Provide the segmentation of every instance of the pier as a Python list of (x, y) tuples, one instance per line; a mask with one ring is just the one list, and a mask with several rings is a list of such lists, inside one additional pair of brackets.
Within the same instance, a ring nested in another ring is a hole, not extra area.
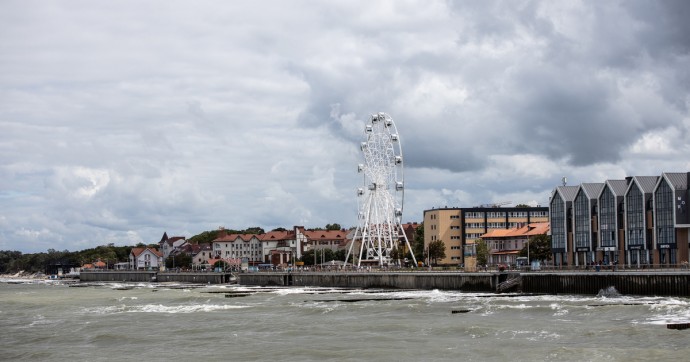
[(515, 281), (513, 290), (525, 293), (597, 295), (601, 291), (613, 287), (622, 295), (671, 296), (690, 297), (690, 273), (683, 272), (561, 272), (466, 273), (456, 272), (375, 272), (362, 273), (358, 272), (290, 273), (271, 272), (269, 273), (246, 273), (238, 275), (238, 283), (244, 285), (271, 286), (311, 286), (326, 287), (369, 288), (419, 289), (426, 290), (436, 289), (472, 292), (497, 292), (500, 285)]

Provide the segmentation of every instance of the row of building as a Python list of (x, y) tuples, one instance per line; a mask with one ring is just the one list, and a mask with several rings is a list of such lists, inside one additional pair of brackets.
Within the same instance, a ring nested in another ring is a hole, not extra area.
[[(597, 263), (610, 264), (674, 266), (688, 261), (690, 238), (690, 215), (686, 206), (690, 181), (690, 172), (682, 173), (664, 173), (659, 176), (635, 176), (620, 180), (609, 180), (599, 183), (585, 183), (575, 186), (558, 186), (553, 190), (548, 207), (504, 207), (500, 205), (462, 208), (435, 208), (424, 211), (424, 246), (441, 239), (446, 247), (446, 256), (438, 262), (443, 265), (463, 265), (473, 256), (475, 240), (482, 238), (488, 242), (490, 264), (515, 264), (517, 255), (531, 235), (550, 234), (554, 266), (582, 266)], [(220, 259), (234, 266), (245, 260), (250, 265), (282, 265), (291, 264), (309, 250), (328, 248), (334, 250), (345, 247), (351, 242), (352, 231), (307, 230), (299, 225), (291, 230), (277, 230), (262, 234), (230, 234), (221, 229), (216, 239), (209, 245), (191, 245), (182, 237), (168, 238), (166, 234), (159, 242), (162, 260), (175, 253), (186, 253), (192, 256), (196, 267), (211, 264)], [(131, 268), (150, 267), (154, 260), (139, 262), (135, 256), (130, 256)], [(403, 224), (408, 240), (412, 240), (417, 223)]]
[[(150, 263), (138, 261), (136, 256), (131, 256), (129, 265), (132, 269), (151, 268), (159, 268), (163, 261), (171, 256), (182, 253), (192, 256), (193, 268), (206, 268), (221, 260), (231, 268), (239, 268), (242, 263), (252, 266), (279, 266), (294, 265), (295, 261), (301, 259), (303, 255), (311, 250), (318, 251), (328, 249), (335, 251), (349, 247), (354, 234), (353, 230), (309, 230), (302, 226), (295, 226), (290, 230), (276, 230), (260, 234), (244, 234), (228, 233), (225, 229), (220, 229), (216, 238), (209, 244), (191, 244), (182, 236), (168, 237), (165, 232), (159, 243), (161, 258), (158, 264), (154, 266)], [(405, 233), (410, 241), (419, 225), (415, 222), (402, 225)]]
[(578, 186), (560, 186), (555, 188), (550, 199), (549, 211), (551, 228), (552, 248), (555, 265), (584, 265), (596, 262), (626, 264), (640, 267), (648, 265), (663, 266), (673, 266), (688, 262), (690, 216), (686, 205), (690, 180), (690, 172), (680, 173), (663, 173), (659, 176), (635, 176), (620, 180), (610, 180), (600, 183), (584, 183)]
[(619, 180), (609, 180), (599, 183), (585, 183), (575, 186), (558, 186), (553, 190), (548, 207), (502, 207), (436, 208), (424, 211), (424, 225), (425, 245), (437, 240), (442, 240), (446, 246), (446, 257), (438, 262), (445, 265), (465, 265), (474, 255), (474, 244), (477, 239), (485, 239), (489, 248), (489, 264), (515, 264), (516, 257), (530, 236), (543, 233), (551, 236), (552, 263), (556, 266), (585, 266), (597, 263), (608, 264), (623, 264), (636, 267), (652, 266), (663, 267), (675, 266), (687, 263), (689, 259), (690, 231), (690, 213), (687, 208), (690, 179), (690, 172), (678, 173), (667, 173), (656, 176), (634, 176)]

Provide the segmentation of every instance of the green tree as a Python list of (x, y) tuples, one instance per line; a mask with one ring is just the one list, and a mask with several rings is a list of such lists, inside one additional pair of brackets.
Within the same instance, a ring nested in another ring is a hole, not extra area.
[(422, 222), (416, 229), (411, 243), (412, 251), (419, 262), (423, 260), (425, 254), (424, 235), (424, 227)]
[(551, 244), (551, 237), (544, 234), (535, 235), (530, 238), (527, 243), (519, 253), (519, 256), (526, 257), (528, 256), (528, 246), (529, 248), (529, 262), (531, 263), (532, 260), (545, 261), (550, 261), (552, 257)]
[(532, 207), (526, 204), (522, 203), (515, 206), (517, 208), (528, 208)]
[(487, 264), (488, 263), (489, 251), (488, 246), (485, 241), (481, 239), (477, 239), (476, 241), (475, 239), (476, 256), (477, 260), (477, 266), (482, 266)]
[[(323, 249), (311, 249), (301, 255), (300, 261), (304, 262), (304, 265), (309, 265), (320, 264), (334, 260), (344, 260), (345, 256), (345, 253), (335, 252), (327, 247)], [(316, 256), (314, 255), (316, 250)]]
[(342, 229), (340, 224), (335, 223), (333, 224), (327, 224), (325, 228), (327, 229), (325, 230), (333, 230), (337, 231)]
[(445, 250), (446, 248), (444, 242), (441, 240), (437, 240), (429, 243), (428, 252), (429, 259), (432, 260), (434, 265), (437, 265), (438, 259), (442, 259), (446, 257)]
[(180, 253), (175, 255), (170, 255), (166, 260), (165, 264), (167, 268), (191, 268), (192, 264), (192, 257), (189, 255), (184, 253)]
[(243, 233), (248, 234), (264, 234), (265, 232), (263, 228), (259, 227), (252, 227), (245, 229)]

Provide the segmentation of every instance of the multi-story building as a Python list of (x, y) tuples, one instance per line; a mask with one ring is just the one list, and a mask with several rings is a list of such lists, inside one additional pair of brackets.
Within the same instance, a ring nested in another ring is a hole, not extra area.
[(627, 188), (627, 180), (607, 180), (598, 198), (599, 218), (599, 237), (600, 243), (597, 248), (602, 254), (602, 259), (606, 264), (615, 263), (625, 258), (623, 253), (625, 236), (624, 227), (624, 199)]
[(439, 240), (443, 241), (446, 247), (446, 257), (437, 262), (442, 265), (453, 265), (464, 264), (465, 246), (473, 244), (475, 240), (491, 230), (516, 228), (521, 225), (539, 222), (549, 222), (548, 207), (470, 207), (468, 208), (443, 208), (424, 210), (424, 241), (425, 249), (431, 242)]
[(556, 187), (550, 199), (549, 211), (551, 227), (550, 227), (552, 242), (552, 252), (554, 256), (554, 265), (565, 265), (572, 264), (572, 242), (572, 232), (573, 228), (572, 219), (572, 205), (580, 186), (564, 186)]
[(685, 206), (688, 195), (690, 172), (684, 173), (664, 173), (660, 176), (640, 176), (628, 177), (624, 180), (609, 180), (602, 184), (583, 184), (579, 186), (560, 186), (554, 189), (550, 202), (552, 249), (555, 265), (570, 265), (581, 266), (596, 262), (624, 264), (637, 267), (651, 265), (674, 266), (688, 261), (690, 237), (690, 215)]
[(633, 176), (630, 181), (625, 196), (624, 206), (625, 214), (626, 240), (626, 260), (628, 264), (642, 265), (651, 263), (651, 252), (653, 241), (653, 201), (652, 199), (655, 187), (659, 177), (655, 176)]
[(261, 263), (263, 259), (262, 248), (262, 243), (258, 235), (252, 234), (229, 234), (224, 230), (219, 230), (217, 238), (212, 243), (215, 258), (232, 259), (241, 259), (246, 258), (249, 265), (255, 265)]
[(598, 227), (597, 223), (598, 217), (598, 198), (604, 185), (603, 183), (583, 183), (577, 192), (573, 202), (575, 225), (574, 234), (575, 258), (578, 261), (594, 261), (594, 255), (595, 245), (598, 245)]
[(690, 173), (663, 173), (658, 182), (653, 196), (655, 213), (654, 214), (655, 231), (654, 240), (654, 249), (658, 251), (655, 255), (653, 263), (663, 265), (676, 265), (682, 262), (687, 262), (689, 257), (690, 229), (690, 213), (685, 205), (688, 198), (688, 190), (690, 182)]
[(163, 253), (156, 249), (148, 247), (136, 247), (131, 250), (129, 257), (129, 269), (134, 270), (157, 270), (163, 268), (164, 270), (163, 257)]

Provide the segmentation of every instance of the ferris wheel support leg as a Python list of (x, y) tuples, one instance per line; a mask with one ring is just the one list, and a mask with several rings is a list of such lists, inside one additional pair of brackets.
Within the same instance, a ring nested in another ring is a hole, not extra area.
[(408, 239), (405, 233), (403, 232), (404, 239), (408, 249), (409, 249), (414, 263), (414, 267), (417, 267), (418, 265), (416, 258), (410, 244)]
[(343, 266), (347, 266), (348, 261), (354, 245), (357, 239), (357, 236), (360, 232), (359, 225), (356, 230), (352, 241), (348, 249), (348, 251), (346, 255), (345, 262)]

